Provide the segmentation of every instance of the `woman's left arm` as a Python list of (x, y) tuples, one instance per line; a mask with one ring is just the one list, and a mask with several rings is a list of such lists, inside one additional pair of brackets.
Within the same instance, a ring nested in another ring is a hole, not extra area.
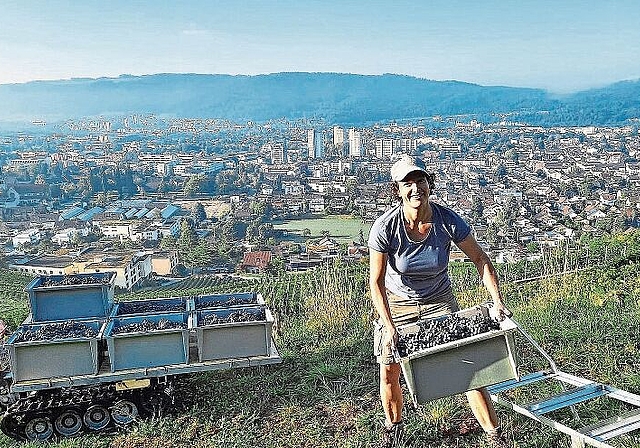
[(469, 258), (473, 262), (476, 267), (484, 285), (493, 299), (494, 305), (490, 311), (493, 317), (503, 320), (505, 316), (511, 316), (511, 312), (504, 306), (502, 295), (500, 291), (498, 279), (496, 271), (488, 256), (480, 246), (471, 234), (463, 240), (456, 244)]

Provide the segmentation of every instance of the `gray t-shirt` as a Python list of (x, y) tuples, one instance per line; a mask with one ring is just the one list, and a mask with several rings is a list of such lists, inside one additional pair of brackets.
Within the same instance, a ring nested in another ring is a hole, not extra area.
[(420, 242), (414, 242), (408, 236), (403, 221), (402, 204), (392, 208), (379, 217), (373, 224), (369, 235), (368, 246), (376, 251), (388, 254), (388, 263), (386, 268), (385, 285), (390, 292), (398, 296), (423, 303), (433, 303), (451, 297), (451, 284), (447, 270), (452, 241), (458, 243), (464, 240), (471, 232), (470, 226), (456, 213), (448, 208), (432, 202), (433, 216), (432, 228), (426, 239)]

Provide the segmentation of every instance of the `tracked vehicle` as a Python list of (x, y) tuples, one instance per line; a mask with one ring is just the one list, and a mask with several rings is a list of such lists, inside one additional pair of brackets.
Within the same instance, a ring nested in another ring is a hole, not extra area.
[(165, 298), (150, 300), (114, 302), (114, 272), (89, 274), (40, 276), (27, 285), (31, 313), (10, 336), (3, 348), (8, 354), (9, 363), (0, 375), (0, 409), (4, 414), (0, 423), (2, 432), (16, 440), (38, 440), (74, 436), (84, 432), (106, 431), (129, 425), (138, 418), (159, 413), (173, 402), (174, 380), (176, 376), (197, 372), (274, 364), (282, 361), (272, 339), (273, 317), (261, 295), (255, 292)]

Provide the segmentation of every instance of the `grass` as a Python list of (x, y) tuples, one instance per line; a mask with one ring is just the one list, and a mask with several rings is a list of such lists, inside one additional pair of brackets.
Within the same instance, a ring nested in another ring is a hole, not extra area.
[[(372, 354), (370, 300), (368, 296), (366, 265), (350, 265), (321, 270), (291, 280), (273, 279), (274, 285), (265, 297), (280, 319), (276, 342), (284, 361), (279, 365), (180, 376), (177, 387), (178, 405), (171, 415), (138, 422), (129, 430), (110, 435), (84, 436), (49, 444), (53, 448), (81, 447), (88, 448), (187, 447), (191, 448), (246, 447), (322, 447), (363, 448), (376, 445), (383, 416), (378, 393), (378, 369)], [(634, 393), (640, 393), (640, 338), (640, 263), (631, 259), (623, 263), (528, 283), (502, 285), (506, 300), (516, 319), (554, 358), (561, 370), (618, 387)], [(406, 399), (404, 448), (432, 447), (447, 448), (482, 447), (482, 435), (462, 395), (429, 402), (416, 409)], [(508, 436), (518, 448), (562, 448), (570, 446), (569, 437), (498, 406), (498, 414)], [(613, 415), (618, 409), (617, 403), (604, 399), (587, 406), (579, 406), (583, 425)], [(482, 287), (471, 287), (458, 293), (463, 307), (483, 302), (488, 298)], [(520, 352), (523, 369), (537, 370), (545, 364), (526, 344)], [(529, 400), (553, 391), (554, 385), (518, 391), (513, 398)], [(640, 439), (636, 437), (618, 440), (616, 447), (640, 448)], [(0, 447), (18, 446), (16, 442), (0, 435)], [(573, 425), (570, 415), (560, 414), (556, 416)], [(42, 445), (26, 443), (23, 447), (34, 448)]]
[(366, 242), (371, 225), (371, 223), (363, 223), (361, 219), (346, 215), (344, 216), (332, 216), (317, 218), (310, 218), (286, 221), (279, 223), (274, 223), (274, 229), (279, 230), (286, 230), (289, 234), (289, 238), (298, 239), (302, 236), (304, 229), (310, 229), (312, 239), (321, 236), (323, 231), (328, 231), (331, 237), (337, 241), (347, 243), (360, 240), (361, 229)]
[(10, 328), (15, 329), (24, 319), (29, 312), (25, 289), (28, 284), (34, 277), (26, 275), (17, 272), (5, 269), (0, 269), (0, 318), (4, 320), (8, 324)]

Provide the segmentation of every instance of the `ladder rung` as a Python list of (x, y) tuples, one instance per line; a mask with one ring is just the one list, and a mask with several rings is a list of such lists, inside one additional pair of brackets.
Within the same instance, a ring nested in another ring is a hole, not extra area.
[(529, 384), (534, 383), (541, 380), (552, 378), (554, 374), (549, 372), (541, 371), (543, 372), (536, 372), (522, 377), (518, 380), (510, 380), (487, 387), (488, 392), (491, 394), (496, 394)]
[(595, 383), (572, 389), (542, 401), (529, 404), (524, 407), (536, 415), (541, 415), (560, 409), (604, 395), (608, 394), (609, 392), (603, 385)]
[(579, 432), (599, 440), (608, 440), (640, 428), (640, 409), (634, 409), (634, 410), (619, 416), (616, 416), (609, 419), (598, 422), (580, 429)]

